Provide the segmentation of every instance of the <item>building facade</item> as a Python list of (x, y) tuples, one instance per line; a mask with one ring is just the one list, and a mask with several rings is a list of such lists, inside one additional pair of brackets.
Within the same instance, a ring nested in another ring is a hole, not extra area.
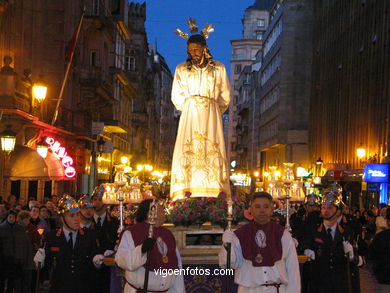
[[(359, 170), (356, 174), (361, 182), (361, 169), (368, 163), (387, 163), (390, 152), (389, 121), (390, 115), (389, 46), (390, 38), (390, 20), (388, 16), (390, 5), (389, 1), (317, 1), (314, 6), (313, 71), (310, 113), (310, 128), (309, 137), (310, 161), (314, 162), (319, 156), (323, 160), (324, 171), (336, 171), (345, 173)], [(344, 181), (343, 185), (347, 192), (355, 193), (355, 198), (351, 199), (353, 205), (362, 203), (361, 192), (361, 183), (353, 184), (349, 179), (338, 178)], [(356, 152), (357, 148), (362, 148), (366, 150), (365, 155), (359, 158)], [(372, 193), (376, 200), (372, 202), (377, 204), (379, 195)]]
[(281, 169), (284, 162), (290, 162), (300, 166), (308, 168), (308, 139), (309, 117), (309, 106), (311, 82), (312, 28), (312, 1), (299, 0), (295, 1), (289, 1), (277, 0), (270, 11), (270, 22), (264, 37), (261, 66), (258, 82), (259, 88), (258, 93), (260, 118), (259, 123), (259, 135), (260, 167), (264, 173), (271, 166), (275, 166)]
[[(0, 72), (0, 131), (10, 130), (16, 133), (16, 147), (10, 154), (1, 151), (1, 191), (3, 196), (11, 193), (23, 198), (32, 197), (41, 199), (45, 196), (67, 192), (73, 194), (91, 193), (96, 184), (112, 180), (115, 173), (115, 166), (126, 161), (128, 165), (153, 158), (159, 149), (148, 146), (159, 144), (154, 121), (161, 119), (152, 111), (154, 100), (154, 76), (149, 74), (150, 67), (150, 57), (144, 25), (146, 14), (145, 4), (135, 4), (122, 0), (46, 1), (0, 1), (0, 57), (3, 63)], [(38, 82), (47, 85), (46, 99), (40, 103), (32, 97), (32, 86)], [(43, 144), (50, 149), (45, 159), (37, 155), (37, 147)], [(71, 53), (73, 57), (65, 84), (64, 79)], [(147, 101), (146, 105), (142, 102), (140, 107), (137, 101)], [(68, 171), (70, 167), (74, 168), (74, 173)], [(31, 168), (25, 168), (27, 163)], [(79, 31), (77, 41), (75, 37)]]
[[(231, 96), (231, 101), (228, 112), (227, 143), (227, 156), (230, 162), (239, 168), (246, 168), (247, 162), (240, 165), (239, 158), (242, 154), (245, 147), (242, 143), (242, 131), (245, 127), (241, 125), (237, 106), (243, 103), (247, 104), (246, 97), (241, 96), (239, 90), (239, 82), (240, 74), (246, 66), (251, 66), (255, 60), (259, 50), (261, 50), (263, 42), (263, 36), (269, 23), (269, 8), (273, 1), (258, 1), (246, 9), (242, 21), (243, 25), (242, 40), (231, 40), (232, 51), (232, 55), (230, 63), (230, 74)], [(247, 93), (247, 89), (241, 90), (241, 94)]]

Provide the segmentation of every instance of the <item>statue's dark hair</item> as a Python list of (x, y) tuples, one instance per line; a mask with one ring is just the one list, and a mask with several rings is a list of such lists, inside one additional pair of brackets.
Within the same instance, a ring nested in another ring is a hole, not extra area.
[[(214, 65), (213, 58), (207, 44), (206, 40), (202, 35), (196, 34), (197, 35), (193, 35), (188, 39), (187, 44), (188, 47), (188, 44), (193, 43), (199, 44), (205, 47), (206, 47), (206, 51), (205, 55), (206, 63), (213, 65)], [(191, 57), (188, 54), (188, 57), (186, 61), (187, 65), (187, 69), (190, 70), (192, 69), (192, 65), (193, 65)]]

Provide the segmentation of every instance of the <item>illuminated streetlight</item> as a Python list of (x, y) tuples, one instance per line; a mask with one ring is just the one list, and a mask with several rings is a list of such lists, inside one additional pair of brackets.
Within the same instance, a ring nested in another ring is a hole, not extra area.
[(356, 152), (359, 159), (362, 159), (366, 154), (366, 149), (362, 147), (358, 147), (360, 148), (357, 148)]
[(0, 135), (1, 140), (1, 144), (2, 150), (8, 154), (9, 154), (14, 150), (16, 139), (16, 133), (11, 130), (11, 125), (7, 125), (7, 127)]
[(33, 99), (36, 99), (38, 103), (40, 103), (45, 100), (47, 92), (47, 86), (46, 86), (42, 84), (34, 84), (33, 88), (32, 86), (32, 91)]
[(122, 156), (121, 158), (121, 162), (124, 166), (125, 165), (128, 163), (128, 157), (124, 156)]

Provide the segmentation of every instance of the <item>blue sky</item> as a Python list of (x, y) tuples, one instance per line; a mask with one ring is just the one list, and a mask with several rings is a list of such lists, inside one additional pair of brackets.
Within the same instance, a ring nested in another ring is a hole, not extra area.
[[(148, 41), (151, 45), (157, 42), (158, 51), (163, 55), (173, 74), (176, 65), (182, 62), (186, 59), (186, 41), (173, 33), (174, 29), (178, 28), (188, 33), (188, 26), (185, 21), (190, 17), (196, 19), (199, 29), (202, 29), (206, 23), (210, 23), (214, 25), (215, 30), (207, 41), (214, 59), (224, 63), (228, 71), (230, 66), (229, 63), (231, 52), (230, 40), (238, 39), (242, 39), (242, 25), (241, 21), (243, 17), (245, 9), (253, 4), (255, 0), (154, 0), (146, 0), (147, 12), (147, 16), (146, 25)], [(142, 3), (146, 1), (132, 1)]]

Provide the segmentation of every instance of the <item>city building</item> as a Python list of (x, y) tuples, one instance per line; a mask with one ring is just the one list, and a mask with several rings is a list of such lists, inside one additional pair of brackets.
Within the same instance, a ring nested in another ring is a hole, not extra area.
[[(313, 163), (320, 157), (323, 162), (323, 174), (328, 180), (340, 182), (344, 188), (347, 202), (351, 204), (370, 207), (379, 202), (388, 202), (387, 190), (380, 191), (378, 184), (362, 184), (362, 169), (368, 164), (389, 163), (390, 146), (389, 125), (390, 112), (389, 63), (390, 20), (388, 16), (390, 5), (389, 1), (331, 1), (316, 1), (314, 5), (313, 61), (312, 89), (310, 103), (310, 119), (309, 138), (310, 162)], [(365, 188), (370, 196), (365, 196)]]
[[(171, 113), (164, 105), (159, 112), (155, 110), (155, 91), (159, 91), (158, 102), (165, 100), (170, 90), (170, 73), (160, 56), (161, 65), (157, 74), (150, 74), (152, 68), (144, 24), (146, 16), (146, 5), (123, 0), (51, 1), (46, 3), (28, 0), (24, 1), (0, 1), (0, 57), (2, 61), (0, 72), (0, 130), (2, 139), (1, 166), (1, 195), (13, 194), (23, 198), (33, 197), (40, 200), (45, 196), (67, 193), (78, 195), (92, 192), (93, 188), (99, 183), (113, 180), (116, 165), (125, 164), (129, 167), (138, 162), (152, 160), (158, 156), (160, 121)], [(35, 95), (32, 89), (44, 84), (47, 92), (43, 98)], [(154, 88), (154, 77), (159, 79), (158, 89)], [(6, 149), (5, 141), (10, 142), (10, 149)]]
[(310, 100), (312, 52), (312, 1), (289, 1), (277, 0), (270, 10), (270, 21), (263, 38), (263, 46), (261, 63), (258, 78), (259, 89), (256, 93), (259, 104), (259, 135), (260, 167), (263, 172), (268, 172), (270, 167), (276, 166), (280, 171), (283, 167), (283, 163), (289, 162), (307, 169), (311, 167), (308, 163), (309, 101)]
[[(258, 52), (262, 47), (264, 33), (268, 25), (269, 19), (269, 8), (274, 1), (274, 0), (263, 1), (257, 0), (254, 4), (246, 9), (243, 19), (242, 18), (243, 28), (242, 39), (231, 41), (232, 51), (232, 55), (230, 63), (231, 102), (228, 111), (223, 115), (229, 118), (223, 117), (225, 129), (227, 128), (227, 135), (225, 132), (225, 138), (227, 142), (227, 156), (229, 161), (235, 166), (241, 167), (237, 165), (238, 153), (241, 153), (243, 148), (240, 142), (241, 138), (237, 133), (237, 127), (239, 132), (241, 131), (238, 119), (237, 107), (241, 102), (242, 97), (240, 97), (238, 85), (239, 77), (245, 66), (250, 66), (254, 61)], [(226, 123), (228, 120), (228, 127), (226, 127)]]

